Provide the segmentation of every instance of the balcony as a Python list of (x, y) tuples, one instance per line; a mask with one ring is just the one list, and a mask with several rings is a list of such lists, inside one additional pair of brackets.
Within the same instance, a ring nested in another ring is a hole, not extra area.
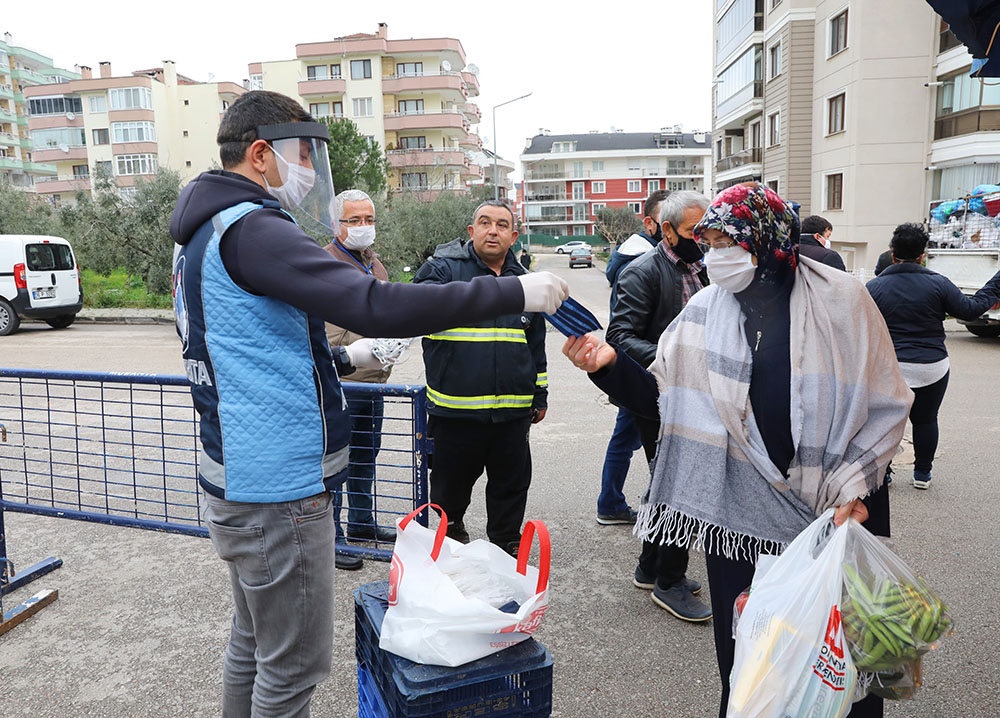
[(761, 163), (762, 159), (762, 152), (760, 148), (750, 148), (721, 159), (716, 164), (716, 172), (722, 172), (747, 165)]
[(32, 155), (34, 160), (43, 163), (75, 160), (86, 161), (88, 158), (87, 150), (85, 145), (79, 145), (75, 146), (67, 146), (65, 151), (59, 146), (52, 146), (36, 147)]
[(27, 162), (23, 162), (23, 168), (25, 172), (41, 174), (56, 175), (57, 173), (57, 168), (55, 164), (51, 164), (35, 162)]
[(52, 80), (44, 75), (33, 70), (25, 68), (19, 69), (11, 69), (11, 76), (16, 79), (33, 84), (48, 84), (52, 83)]
[(336, 95), (343, 95), (346, 90), (346, 81), (342, 78), (330, 78), (328, 79), (320, 79), (299, 81), (297, 85), (297, 89), (300, 96), (305, 97), (312, 97)]
[(480, 108), (473, 103), (466, 103), (459, 106), (459, 108), (470, 122), (475, 124), (480, 122), (482, 117)]
[(14, 100), (14, 92), (13, 85), (9, 84), (0, 84), (0, 99), (5, 99)]
[(0, 122), (14, 123), (18, 121), (18, 118), (15, 113), (9, 111), (3, 108), (0, 108)]
[(529, 181), (559, 180), (585, 179), (590, 178), (591, 174), (590, 170), (579, 170), (575, 171), (568, 169), (561, 169), (559, 170), (526, 170), (524, 174), (524, 180)]
[[(569, 204), (575, 202), (587, 201), (592, 198), (591, 193), (587, 192), (580, 193), (578, 192), (553, 191), (549, 192), (534, 192), (525, 194), (524, 200), (528, 202), (557, 202)], [(606, 194), (601, 194), (594, 198), (606, 197)]]
[[(738, 0), (730, 8), (719, 22), (719, 36), (717, 40), (716, 55), (716, 62), (719, 63), (727, 58), (755, 32), (763, 31), (764, 0)], [(734, 18), (747, 18), (740, 28), (733, 29), (729, 28)]]
[(435, 92), (445, 95), (447, 99), (458, 101), (468, 99), (468, 91), (461, 75), (456, 72), (443, 72), (439, 73), (427, 73), (416, 75), (395, 75), (383, 76), (382, 87), (383, 94), (393, 94)]
[(20, 138), (16, 135), (4, 132), (0, 132), (0, 145), (13, 147), (18, 146), (20, 142)]
[(0, 157), (0, 170), (5, 169), (21, 170), (23, 167), (21, 160), (13, 157)]
[(468, 133), (463, 137), (459, 137), (459, 144), (464, 147), (469, 147), (475, 150), (481, 150), (483, 147), (482, 139), (478, 134)]
[(1000, 107), (978, 107), (935, 119), (934, 132), (934, 140), (939, 140), (961, 135), (969, 134), (981, 131), (992, 132), (1000, 131)]
[(394, 169), (401, 169), (423, 167), (454, 167), (465, 168), (470, 161), (461, 150), (447, 150), (428, 148), (420, 148), (418, 149), (400, 149), (387, 151), (386, 155), (390, 165)]
[(473, 97), (479, 96), (480, 92), (480, 87), (478, 77), (468, 72), (462, 72), (461, 75), (463, 79), (466, 83), (468, 88), (468, 96)]
[(717, 120), (725, 117), (745, 106), (749, 105), (748, 109), (760, 109), (758, 108), (753, 108), (753, 101), (763, 97), (763, 81), (758, 80), (749, 83), (724, 100), (717, 103), (715, 115)]
[(940, 54), (954, 48), (962, 45), (962, 43), (952, 31), (949, 28), (942, 31), (939, 36), (939, 44), (938, 53)]
[(39, 194), (54, 194), (66, 192), (85, 191), (89, 191), (91, 187), (89, 176), (76, 176), (72, 178), (54, 177), (40, 177), (35, 180), (35, 191)]
[(462, 171), (461, 173), (463, 177), (468, 177), (474, 179), (482, 179), (484, 175), (483, 167), (475, 163), (469, 162)]
[(385, 113), (385, 131), (397, 131), (431, 129), (451, 130), (450, 134), (463, 134), (468, 132), (470, 126), (468, 121), (459, 110), (442, 110), (411, 113)]

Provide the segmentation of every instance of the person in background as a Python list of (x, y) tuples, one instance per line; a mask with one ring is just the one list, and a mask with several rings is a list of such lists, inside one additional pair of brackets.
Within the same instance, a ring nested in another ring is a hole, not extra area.
[(867, 284), (867, 288), (883, 316), (892, 339), (902, 375), (915, 397), (909, 413), (914, 450), (913, 487), (920, 489), (930, 488), (933, 461), (939, 438), (937, 416), (949, 382), (950, 366), (945, 341), (944, 319), (949, 316), (969, 321), (978, 318), (1000, 299), (1000, 271), (996, 274), (972, 297), (967, 296), (947, 278), (922, 266), (928, 235), (920, 225), (908, 223), (895, 227), (890, 245), (892, 263)]
[(530, 267), (532, 263), (533, 259), (529, 252), (528, 252), (527, 248), (523, 248), (520, 255), (519, 260), (524, 269), (530, 271)]
[(829, 221), (818, 215), (811, 215), (802, 220), (799, 248), (800, 254), (846, 272), (846, 267), (840, 255), (830, 248), (833, 226)]

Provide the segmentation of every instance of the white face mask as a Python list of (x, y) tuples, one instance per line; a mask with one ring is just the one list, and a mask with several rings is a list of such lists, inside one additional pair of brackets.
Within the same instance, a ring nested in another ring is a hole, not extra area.
[(753, 279), (756, 268), (753, 262), (753, 256), (740, 245), (735, 245), (730, 247), (710, 249), (704, 260), (710, 281), (735, 294), (744, 290), (749, 286)]
[(375, 239), (376, 233), (374, 225), (363, 225), (361, 226), (348, 226), (347, 231), (347, 237), (343, 242), (344, 246), (349, 249), (356, 250), (363, 250), (372, 245)]
[(278, 200), (283, 208), (290, 211), (298, 208), (302, 201), (315, 185), (316, 175), (314, 170), (295, 164), (291, 164), (279, 153), (272, 149), (273, 154), (285, 165), (286, 175), (281, 186), (275, 187), (270, 186), (266, 178), (262, 174), (267, 191)]

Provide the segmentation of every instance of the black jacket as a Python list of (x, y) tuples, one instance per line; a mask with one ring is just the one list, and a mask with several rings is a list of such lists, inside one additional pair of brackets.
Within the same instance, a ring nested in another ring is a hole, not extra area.
[[(660, 243), (652, 251), (637, 257), (620, 272), (616, 285), (616, 296), (606, 337), (608, 342), (620, 347), (641, 365), (645, 367), (652, 363), (660, 335), (683, 308), (684, 304), (682, 290), (683, 277), (681, 270), (668, 259)], [(708, 285), (707, 272), (703, 269), (699, 276), (703, 287)]]
[(799, 250), (801, 254), (812, 259), (823, 263), (827, 265), (846, 272), (846, 267), (841, 257), (836, 251), (829, 249), (813, 237), (808, 235), (801, 235), (799, 245)]
[(884, 317), (895, 347), (897, 359), (902, 362), (924, 364), (937, 362), (947, 357), (943, 324), (946, 314), (965, 320), (975, 320), (1000, 299), (1000, 271), (996, 274), (972, 297), (966, 296), (946, 277), (912, 262), (905, 262), (887, 266), (878, 276), (867, 283), (867, 288)]
[[(464, 323), (450, 330), (430, 334), (422, 340), (430, 414), (486, 422), (508, 421), (529, 415), (533, 410), (547, 407), (547, 381), (545, 349), (545, 322), (541, 314), (521, 312), (503, 315), (494, 320)], [(475, 253), (471, 240), (455, 240), (437, 247), (434, 254), (415, 274), (414, 283), (437, 284), (459, 284), (497, 275)], [(527, 272), (509, 250), (500, 277), (516, 277)]]

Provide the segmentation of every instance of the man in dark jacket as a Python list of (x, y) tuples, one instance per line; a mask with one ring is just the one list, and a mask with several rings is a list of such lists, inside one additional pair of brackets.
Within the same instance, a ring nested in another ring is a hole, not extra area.
[(331, 257), (298, 224), (332, 235), (337, 220), (328, 154), (329, 130), (303, 110), (296, 100), (274, 92), (254, 91), (237, 98), (222, 118), (217, 137), (223, 169), (204, 173), (184, 187), (171, 219), (170, 232), (176, 244), (173, 272), (174, 305), (185, 366), (200, 424), (199, 478), (207, 526), (218, 556), (228, 564), (234, 605), (231, 634), (224, 658), (222, 716), (306, 716), (314, 687), (328, 675), (332, 659), (334, 587), (334, 528), (330, 493), (346, 479), (350, 421), (336, 367), (374, 368), (379, 366), (364, 340), (338, 350), (336, 360), (325, 338), (324, 320), (365, 336), (407, 337), (521, 311), (553, 311), (567, 294), (565, 284), (541, 273), (524, 277), (486, 277), (442, 287), (419, 287), (378, 281)]
[[(518, 312), (429, 334), (422, 340), (430, 418), (428, 432), (434, 441), (430, 481), (430, 499), (444, 509), (448, 519), (448, 536), (466, 543), (470, 538), (463, 521), (476, 482), (485, 469), (488, 479), (486, 490), (488, 539), (516, 557), (531, 477), (529, 426), (544, 420), (547, 404), (547, 380), (544, 318), (538, 313)], [(438, 247), (434, 254), (415, 274), (414, 284), (461, 284), (482, 277), (517, 277), (527, 273), (510, 249), (518, 236), (509, 206), (493, 199), (479, 205), (468, 228), (470, 240), (457, 240)]]
[[(597, 504), (597, 522), (602, 525), (635, 524), (636, 512), (629, 505), (622, 491), (629, 471), (633, 453), (641, 447), (642, 443), (631, 413), (623, 408), (619, 408), (613, 432), (608, 444), (602, 474), (601, 488)], [(613, 310), (616, 296), (616, 282), (621, 271), (632, 261), (650, 251), (663, 239), (663, 233), (658, 220), (660, 204), (670, 194), (662, 189), (651, 193), (644, 203), (644, 231), (632, 236), (613, 251), (606, 270), (606, 276), (612, 288), (611, 305)]]
[(830, 239), (833, 229), (832, 224), (822, 216), (812, 215), (802, 220), (799, 247), (800, 254), (833, 267), (842, 271), (846, 271), (846, 266), (838, 253), (830, 249)]
[[(710, 202), (700, 193), (691, 190), (671, 193), (661, 204), (659, 214), (663, 237), (654, 250), (641, 256), (627, 266), (618, 277), (616, 298), (606, 336), (608, 343), (624, 351), (644, 368), (652, 364), (660, 336), (694, 293), (708, 284), (707, 273), (702, 262), (702, 252), (691, 236), (693, 228), (703, 216)], [(653, 602), (682, 620), (703, 621), (711, 617), (713, 611), (696, 595), (701, 589), (700, 583), (686, 578), (688, 550), (654, 541), (644, 541), (638, 564), (634, 572), (633, 582), (637, 587), (650, 590)], [(654, 457), (659, 426), (634, 417), (648, 460)]]

